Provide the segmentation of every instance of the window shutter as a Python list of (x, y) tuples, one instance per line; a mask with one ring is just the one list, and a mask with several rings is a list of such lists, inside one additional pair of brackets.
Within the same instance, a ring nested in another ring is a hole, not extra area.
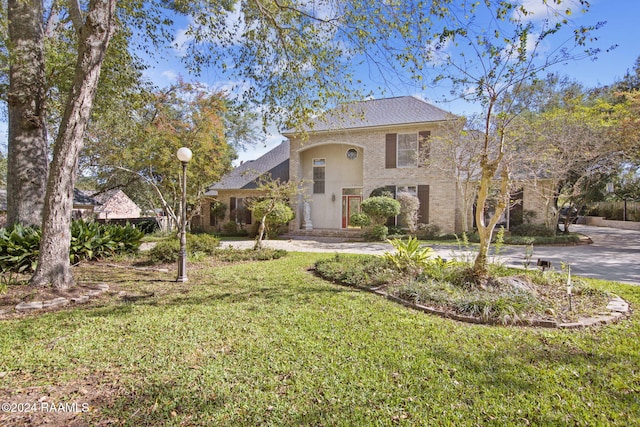
[(419, 167), (423, 166), (425, 161), (427, 161), (430, 157), (430, 139), (431, 131), (420, 131), (418, 135), (419, 155)]
[[(236, 208), (236, 198), (234, 197), (230, 197), (230, 201), (229, 206), (230, 215)], [(231, 217), (230, 218), (231, 220)]]
[(429, 185), (418, 185), (418, 192), (417, 196), (419, 200), (420, 204), (419, 211), (419, 218), (418, 223), (429, 224)]
[(243, 203), (243, 205), (245, 216), (245, 224), (250, 225), (252, 224), (252, 212), (251, 210), (247, 208), (246, 199), (245, 200)]
[(386, 134), (385, 139), (386, 146), (385, 149), (385, 168), (389, 169), (392, 168), (396, 168), (396, 161), (397, 153), (396, 155), (397, 143), (397, 134)]
[[(397, 195), (397, 187), (394, 185), (389, 185), (385, 186), (385, 189), (391, 193), (392, 193), (392, 197), (395, 199)], [(397, 216), (389, 217), (385, 225), (388, 227), (397, 225)]]

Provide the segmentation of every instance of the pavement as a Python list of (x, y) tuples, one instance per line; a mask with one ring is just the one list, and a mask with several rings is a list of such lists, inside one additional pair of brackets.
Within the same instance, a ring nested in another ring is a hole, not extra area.
[[(594, 243), (568, 246), (535, 246), (530, 268), (536, 268), (537, 258), (551, 262), (551, 270), (560, 271), (564, 263), (571, 266), (572, 275), (588, 277), (640, 285), (640, 232), (604, 227), (596, 227), (576, 224), (571, 226), (570, 230), (588, 236)], [(353, 242), (338, 238), (305, 237), (282, 240), (268, 240), (263, 243), (265, 247), (301, 252), (341, 253), (383, 254), (393, 250), (390, 244), (383, 242)], [(523, 268), (526, 247), (505, 245), (500, 254), (490, 256), (491, 261), (500, 262), (508, 266)], [(462, 250), (456, 245), (436, 245), (432, 246), (436, 254), (446, 259), (475, 257), (475, 253)], [(253, 248), (254, 241), (222, 241), (220, 247)]]

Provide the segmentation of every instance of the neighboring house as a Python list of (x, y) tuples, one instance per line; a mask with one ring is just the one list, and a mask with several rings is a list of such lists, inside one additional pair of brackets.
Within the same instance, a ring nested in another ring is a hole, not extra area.
[[(218, 229), (222, 223), (232, 221), (246, 228), (252, 227), (253, 221), (252, 214), (247, 208), (245, 202), (250, 198), (262, 194), (256, 189), (259, 184), (257, 179), (266, 174), (270, 175), (272, 179), (279, 179), (285, 182), (289, 180), (289, 142), (285, 141), (256, 160), (245, 162), (222, 177), (220, 181), (209, 186), (206, 193), (207, 199), (203, 202), (201, 218), (198, 225), (206, 229)], [(215, 207), (216, 202), (223, 203), (227, 208), (223, 219), (218, 219)]]
[[(444, 124), (456, 118), (452, 114), (414, 97), (407, 96), (359, 102), (333, 110), (301, 132), (289, 131), (283, 133), (289, 140), (255, 161), (244, 163), (210, 187), (209, 195), (226, 204), (229, 209), (224, 221), (233, 220), (247, 225), (252, 220), (239, 214), (243, 199), (256, 195), (255, 177), (267, 172), (276, 172), (275, 176), (285, 178), (282, 168), (288, 165), (288, 179), (304, 181), (306, 194), (294, 207), (296, 218), (289, 225), (290, 231), (311, 230), (319, 234), (350, 229), (349, 217), (359, 211), (362, 200), (368, 197), (374, 189), (383, 187), (393, 194), (404, 191), (414, 194), (420, 200), (419, 223), (436, 225), (444, 232), (462, 232), (463, 199), (455, 178), (455, 165), (442, 154), (445, 150), (436, 137)], [(542, 210), (543, 198), (536, 196), (530, 184), (523, 184), (521, 210)], [(467, 223), (472, 224), (472, 212), (467, 208)]]
[(94, 209), (95, 218), (104, 220), (115, 219), (128, 219), (139, 218), (141, 215), (141, 208), (134, 202), (120, 189), (113, 189), (104, 192), (94, 193), (91, 197), (97, 201), (99, 205)]
[(99, 206), (99, 202), (84, 192), (75, 188), (74, 187), (73, 194), (73, 202), (72, 217), (75, 219), (94, 219), (94, 210)]

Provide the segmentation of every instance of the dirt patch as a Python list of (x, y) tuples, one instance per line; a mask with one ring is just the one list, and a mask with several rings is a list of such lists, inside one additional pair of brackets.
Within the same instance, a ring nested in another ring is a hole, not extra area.
[[(7, 426), (71, 426), (75, 427), (111, 425), (119, 421), (110, 419), (101, 419), (97, 424), (95, 418), (101, 408), (110, 406), (117, 396), (124, 392), (123, 388), (113, 374), (93, 374), (83, 378), (72, 380), (64, 384), (53, 384), (35, 387), (13, 388), (0, 388), (0, 400), (4, 402), (0, 416), (0, 425)], [(29, 383), (28, 378), (14, 378), (20, 383)], [(18, 377), (28, 376), (23, 374), (14, 374)]]

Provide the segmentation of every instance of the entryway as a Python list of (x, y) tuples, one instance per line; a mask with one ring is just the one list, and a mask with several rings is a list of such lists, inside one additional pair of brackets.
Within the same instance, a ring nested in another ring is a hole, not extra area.
[(359, 213), (361, 209), (362, 195), (362, 188), (344, 188), (342, 191), (342, 229), (350, 228), (349, 222), (349, 218), (355, 213)]

